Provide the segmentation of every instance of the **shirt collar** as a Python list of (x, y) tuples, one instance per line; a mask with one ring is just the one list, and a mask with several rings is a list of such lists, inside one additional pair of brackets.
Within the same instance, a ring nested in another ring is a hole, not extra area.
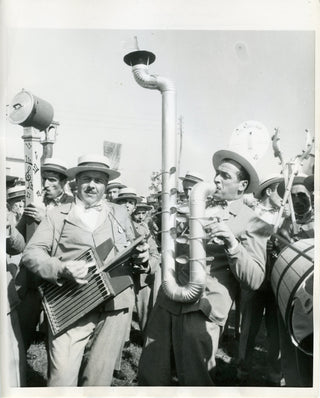
[(75, 201), (76, 205), (82, 208), (87, 210), (88, 209), (95, 209), (99, 211), (101, 211), (105, 206), (106, 208), (106, 203), (104, 199), (103, 198), (98, 202), (95, 203), (91, 205), (89, 205), (84, 202), (77, 196), (75, 199)]
[(47, 207), (49, 204), (53, 204), (55, 206), (59, 206), (61, 203), (62, 198), (64, 194), (64, 190), (60, 195), (53, 199), (47, 199), (45, 196), (44, 201), (44, 203)]

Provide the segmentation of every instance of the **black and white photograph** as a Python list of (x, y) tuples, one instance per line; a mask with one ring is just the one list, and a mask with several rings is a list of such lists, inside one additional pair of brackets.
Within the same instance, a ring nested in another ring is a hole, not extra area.
[(226, 2), (192, 1), (183, 10), (178, 0), (164, 7), (157, 1), (120, 2), (118, 6), (107, 0), (93, 2), (23, 1), (3, 1), (1, 100), (1, 218), (6, 220), (3, 243), (1, 281), (1, 396), (234, 396), (319, 396), (319, 309), (318, 305), (319, 295), (319, 270), (314, 270), (316, 221), (319, 217), (318, 155), (317, 62), (319, 2), (277, 2), (261, 2), (265, 16), (251, 0)]

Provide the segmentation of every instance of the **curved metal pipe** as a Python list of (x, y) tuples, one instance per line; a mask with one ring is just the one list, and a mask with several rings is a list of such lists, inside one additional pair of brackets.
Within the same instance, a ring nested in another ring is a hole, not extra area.
[[(141, 64), (137, 64), (132, 67), (132, 72), (137, 83), (144, 88), (159, 90), (162, 94), (162, 193), (161, 197), (162, 201), (162, 229), (161, 238), (162, 246), (161, 251), (163, 268), (162, 273), (163, 278), (165, 273), (173, 275), (175, 271), (175, 241), (173, 236), (175, 233), (176, 193), (177, 178), (176, 175), (176, 94), (173, 82), (165, 78), (149, 74), (147, 65)], [(170, 288), (175, 284), (171, 281)]]
[(206, 282), (206, 252), (204, 242), (206, 235), (203, 226), (203, 221), (205, 213), (205, 206), (207, 197), (215, 192), (215, 185), (202, 182), (200, 182), (194, 186), (191, 192), (189, 201), (190, 207), (189, 234), (190, 245), (189, 272), (189, 282), (184, 286), (179, 286), (176, 282), (175, 273), (165, 263), (162, 265), (163, 269), (163, 279), (162, 286), (167, 296), (174, 301), (183, 302), (192, 302), (197, 300), (201, 295), (205, 288)]
[(176, 162), (176, 93), (174, 83), (166, 78), (149, 74), (147, 65), (151, 56), (155, 58), (153, 53), (137, 51), (127, 55), (124, 59), (127, 64), (132, 66), (132, 72), (137, 83), (144, 88), (160, 90), (162, 97), (162, 220), (161, 247), (162, 261), (162, 286), (165, 293), (171, 300), (182, 302), (189, 302), (197, 300), (204, 290), (206, 277), (206, 255), (203, 243), (204, 231), (201, 222), (198, 218), (203, 218), (204, 214), (206, 197), (213, 192), (213, 187), (203, 183), (196, 185), (192, 191), (190, 201), (190, 211), (191, 215), (190, 222), (190, 282), (185, 286), (179, 286), (176, 281), (175, 270), (176, 196), (177, 189)]

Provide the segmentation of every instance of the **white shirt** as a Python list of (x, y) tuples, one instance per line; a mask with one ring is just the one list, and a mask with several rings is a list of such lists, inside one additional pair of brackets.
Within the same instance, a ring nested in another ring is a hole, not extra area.
[(75, 201), (75, 205), (73, 208), (73, 216), (79, 219), (86, 228), (92, 232), (101, 225), (104, 221), (108, 213), (108, 209), (104, 199), (102, 199), (97, 203), (90, 207), (86, 208), (86, 204), (77, 197), (76, 197)]

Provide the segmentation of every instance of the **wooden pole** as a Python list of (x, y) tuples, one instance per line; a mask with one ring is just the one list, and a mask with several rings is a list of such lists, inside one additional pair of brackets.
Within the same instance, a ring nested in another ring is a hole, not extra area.
[[(41, 157), (42, 149), (41, 147), (39, 130), (32, 127), (24, 127), (23, 130), (24, 149), (25, 165), (25, 172), (26, 206), (32, 203), (36, 205), (42, 205), (42, 196), (41, 173), (40, 169), (41, 165)], [(26, 225), (26, 241), (27, 243), (37, 227), (36, 223), (28, 218)]]

